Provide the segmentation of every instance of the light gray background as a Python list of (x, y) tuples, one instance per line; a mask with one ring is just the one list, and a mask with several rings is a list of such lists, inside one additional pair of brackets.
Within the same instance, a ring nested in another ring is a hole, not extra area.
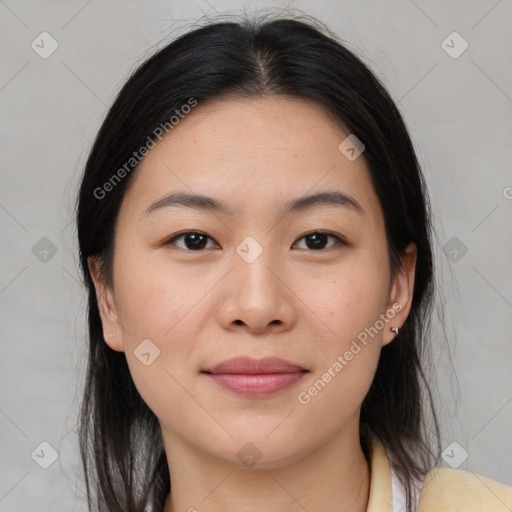
[[(95, 133), (115, 95), (135, 65), (203, 15), (244, 12), (243, 1), (52, 1), (0, 0), (0, 44), (2, 56), (0, 75), (1, 142), (0, 209), (1, 240), (0, 297), (2, 347), (0, 399), (0, 512), (18, 510), (85, 511), (83, 475), (79, 463), (75, 423), (85, 363), (85, 296), (78, 281), (77, 250), (72, 212), (78, 180)], [(441, 288), (437, 312), (445, 316), (446, 330), (436, 326), (437, 399), (442, 403), (443, 448), (457, 442), (452, 458), (461, 458), (465, 449), (470, 455), (460, 467), (512, 485), (512, 338), (512, 225), (512, 72), (511, 0), (439, 1), (327, 1), (320, 4), (311, 0), (291, 4), (325, 23), (368, 63), (383, 81), (403, 112), (428, 182), (439, 240), (435, 247)], [(60, 46), (51, 56), (43, 60), (30, 46), (43, 30), (49, 32)], [(30, 456), (45, 441), (58, 452), (58, 460), (44, 470)], [(470, 44), (458, 58), (451, 58), (441, 44), (455, 30)], [(45, 262), (33, 253), (33, 246), (45, 236), (57, 247), (57, 253)], [(443, 248), (455, 236), (468, 252), (451, 262)], [(244, 9), (249, 13), (267, 6), (286, 7), (286, 2), (249, 2)]]

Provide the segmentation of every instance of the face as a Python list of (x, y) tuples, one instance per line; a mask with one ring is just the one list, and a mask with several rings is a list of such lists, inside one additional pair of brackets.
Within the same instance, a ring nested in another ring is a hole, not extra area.
[[(179, 445), (238, 466), (249, 441), (261, 452), (259, 467), (274, 467), (302, 458), (329, 442), (357, 437), (360, 406), (371, 384), (382, 346), (394, 340), (393, 326), (401, 327), (410, 309), (416, 253), (412, 244), (404, 255), (404, 270), (393, 277), (390, 273), (383, 214), (362, 155), (350, 161), (337, 147), (350, 134), (334, 123), (318, 105), (298, 99), (269, 98), (248, 100), (218, 100), (200, 104), (144, 157), (123, 200), (117, 220), (112, 289), (102, 284), (93, 260), (89, 261), (100, 305), (104, 332), (117, 334), (105, 339), (113, 350), (124, 351), (136, 388), (160, 421), (168, 455)], [(283, 374), (274, 380), (262, 378), (271, 389), (256, 387), (242, 391), (220, 385), (224, 378), (235, 386), (243, 383), (203, 372), (234, 356), (282, 358), (305, 371)], [(225, 206), (225, 210), (159, 201), (176, 192), (209, 196)], [(310, 201), (286, 208), (300, 197), (336, 193), (339, 201)]]

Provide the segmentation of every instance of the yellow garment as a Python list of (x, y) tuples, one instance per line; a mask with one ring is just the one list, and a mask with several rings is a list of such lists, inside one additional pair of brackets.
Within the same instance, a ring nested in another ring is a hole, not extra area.
[[(435, 468), (429, 471), (425, 479), (419, 502), (419, 512), (512, 512), (512, 488), (506, 485), (474, 473), (457, 469)], [(372, 445), (370, 492), (367, 512), (393, 512), (392, 498), (391, 471), (386, 451), (382, 443), (375, 438)]]

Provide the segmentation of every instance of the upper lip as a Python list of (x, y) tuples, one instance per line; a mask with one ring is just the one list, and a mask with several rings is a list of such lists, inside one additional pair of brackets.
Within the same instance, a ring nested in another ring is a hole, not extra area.
[(261, 359), (255, 359), (248, 357), (235, 357), (224, 361), (214, 366), (204, 369), (203, 372), (217, 374), (259, 374), (286, 373), (307, 371), (305, 368), (282, 359), (274, 357), (268, 357)]

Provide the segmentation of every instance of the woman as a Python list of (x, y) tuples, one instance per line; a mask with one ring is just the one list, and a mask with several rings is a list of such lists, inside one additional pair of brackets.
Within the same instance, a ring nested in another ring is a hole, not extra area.
[(143, 63), (123, 87), (100, 129), (86, 165), (76, 208), (81, 266), (88, 291), (90, 353), (80, 425), (81, 450), (91, 510), (112, 511), (275, 510), (397, 511), (405, 501), (407, 510), (511, 510), (512, 488), (460, 470), (432, 469), (439, 460), (440, 436), (424, 368), (434, 287), (429, 204), (424, 180), (402, 117), (375, 75), (352, 53), (315, 21), (264, 18), (211, 24), (182, 35)]

